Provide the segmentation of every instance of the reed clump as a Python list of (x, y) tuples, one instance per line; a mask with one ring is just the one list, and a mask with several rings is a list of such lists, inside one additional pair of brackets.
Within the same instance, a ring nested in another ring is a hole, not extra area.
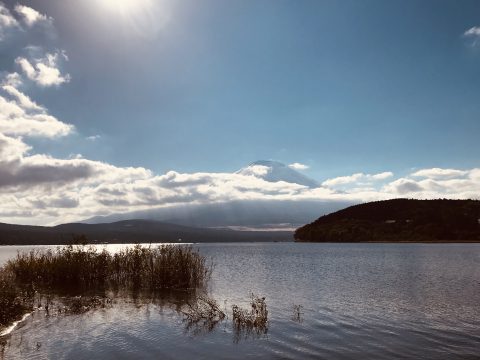
[(183, 289), (204, 287), (211, 274), (212, 267), (207, 264), (206, 258), (189, 246), (162, 245), (155, 247), (143, 247), (139, 245), (111, 254), (105, 250), (99, 251), (94, 247), (70, 245), (53, 250), (41, 251), (35, 250), (25, 253), (19, 253), (15, 259), (9, 261), (6, 265), (4, 271), (13, 275), (15, 282), (21, 284), (32, 284), (39, 289), (65, 289), (72, 288), (84, 290), (106, 287), (124, 287), (147, 288), (152, 290), (174, 288)]
[(232, 317), (234, 325), (238, 327), (243, 327), (253, 329), (262, 330), (267, 328), (268, 322), (268, 312), (265, 297), (261, 297), (257, 296), (251, 293), (250, 309), (246, 309), (242, 308), (237, 305), (233, 305), (232, 308), (233, 315)]
[[(0, 329), (10, 324), (32, 309), (35, 298), (43, 294), (78, 293), (84, 294), (100, 290), (117, 289), (125, 289), (154, 291), (168, 289), (190, 289), (203, 288), (210, 278), (213, 266), (207, 263), (207, 259), (190, 246), (163, 245), (154, 247), (144, 247), (137, 245), (112, 254), (104, 250), (99, 251), (94, 246), (70, 245), (51, 250), (33, 250), (29, 252), (18, 253), (16, 258), (9, 261), (0, 271)], [(94, 297), (73, 297), (65, 300), (70, 313), (76, 313), (104, 305), (104, 300)]]
[(69, 314), (81, 314), (86, 312), (92, 309), (111, 307), (112, 303), (111, 299), (103, 297), (97, 296), (77, 296), (70, 298), (66, 299), (62, 302), (64, 302), (63, 312)]
[(210, 298), (205, 296), (199, 296), (194, 303), (188, 303), (186, 311), (182, 311), (186, 318), (190, 322), (198, 322), (202, 320), (205, 320), (217, 322), (223, 320), (226, 315), (220, 308), (216, 300)]
[(0, 271), (0, 330), (19, 318), (33, 307), (33, 295), (24, 290), (17, 288), (11, 278), (6, 274)]
[(194, 335), (203, 332), (210, 332), (215, 328), (217, 324), (224, 320), (226, 316), (225, 312), (221, 310), (216, 300), (213, 299), (206, 296), (198, 296), (194, 303), (188, 302), (185, 310), (181, 311), (185, 317), (186, 327), (186, 331), (192, 331)]
[(303, 310), (303, 306), (299, 304), (293, 304), (293, 309), (292, 320), (300, 323), (303, 322), (303, 314), (304, 314)]

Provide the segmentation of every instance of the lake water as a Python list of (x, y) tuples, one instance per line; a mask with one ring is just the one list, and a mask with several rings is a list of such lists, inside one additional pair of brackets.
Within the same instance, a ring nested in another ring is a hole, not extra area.
[[(212, 329), (188, 329), (175, 307), (164, 304), (120, 302), (112, 308), (92, 310), (82, 315), (46, 317), (43, 312), (36, 312), (23, 323), (4, 341), (3, 356), (7, 359), (214, 359), (245, 359), (252, 358), (277, 359), (480, 359), (480, 244), (334, 244), (251, 243), (247, 244), (196, 244), (202, 254), (213, 258), (216, 265), (210, 287), (210, 295), (228, 310), (231, 319), (231, 304), (247, 305), (250, 292), (266, 297), (270, 319), (267, 333), (236, 332), (229, 318)], [(16, 253), (18, 247), (0, 247), (0, 263)], [(294, 319), (293, 304), (303, 306), (301, 319)]]

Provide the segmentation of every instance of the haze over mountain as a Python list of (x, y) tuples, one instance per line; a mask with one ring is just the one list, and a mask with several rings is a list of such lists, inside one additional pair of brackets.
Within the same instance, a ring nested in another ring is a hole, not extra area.
[[(325, 214), (339, 209), (351, 204), (351, 202), (341, 201), (289, 200), (251, 200), (247, 199), (216, 203), (202, 204), (185, 204), (146, 210), (93, 217), (84, 221), (86, 223), (101, 223), (132, 219), (145, 219), (162, 221), (189, 226), (204, 227), (222, 227), (252, 229), (289, 229), (293, 229), (315, 219), (321, 214)], [(311, 188), (319, 187), (318, 183), (294, 169), (278, 161), (264, 160), (258, 160), (234, 173), (280, 184), (296, 184)]]
[(73, 223), (63, 224), (51, 227), (5, 224), (0, 222), (0, 245), (41, 245), (70, 244), (79, 240), (85, 240), (89, 243), (138, 243), (217, 242), (256, 241), (292, 241), (293, 232), (287, 231), (263, 232), (236, 231), (221, 229), (204, 229), (148, 220), (129, 220), (110, 223), (92, 224)]

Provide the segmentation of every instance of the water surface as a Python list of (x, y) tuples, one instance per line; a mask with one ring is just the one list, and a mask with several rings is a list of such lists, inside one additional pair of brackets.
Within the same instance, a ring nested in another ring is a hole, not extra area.
[[(259, 357), (270, 359), (356, 359), (360, 358), (385, 359), (413, 358), (436, 359), (479, 359), (480, 339), (480, 244), (300, 244), (290, 243), (196, 244), (202, 254), (212, 257), (216, 265), (210, 287), (210, 295), (231, 313), (231, 304), (246, 305), (251, 292), (266, 297), (270, 316), (268, 332), (261, 334), (235, 331), (229, 318), (212, 329), (189, 329), (173, 306), (155, 301), (147, 305), (126, 300), (118, 302), (113, 308), (94, 310), (82, 315), (47, 317), (40, 311), (30, 317), (5, 340), (4, 357), (8, 359), (83, 359), (100, 358), (107, 359), (150, 358), (241, 359)], [(15, 255), (18, 247), (1, 247), (0, 263)], [(301, 320), (294, 319), (293, 304), (303, 306)]]

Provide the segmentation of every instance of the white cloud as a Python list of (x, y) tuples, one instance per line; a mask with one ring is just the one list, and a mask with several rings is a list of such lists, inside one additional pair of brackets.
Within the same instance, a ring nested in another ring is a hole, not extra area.
[(411, 176), (428, 178), (435, 179), (445, 179), (462, 177), (468, 174), (468, 171), (452, 169), (431, 168), (429, 169), (423, 169), (415, 172)]
[(296, 162), (289, 165), (288, 166), (293, 169), (298, 170), (306, 170), (310, 167), (309, 166), (301, 163)]
[(383, 172), (381, 173), (380, 173), (372, 175), (367, 175), (370, 177), (375, 180), (384, 180), (388, 178), (393, 177), (394, 174), (391, 172)]
[(3, 40), (6, 34), (10, 29), (14, 28), (18, 28), (18, 23), (16, 19), (12, 16), (9, 10), (5, 7), (3, 3), (0, 2), (0, 41)]
[(21, 76), (16, 72), (12, 73), (7, 74), (3, 80), (2, 84), (4, 85), (8, 85), (12, 86), (16, 88), (20, 86), (23, 82)]
[(24, 5), (17, 4), (14, 9), (20, 16), (24, 23), (29, 27), (31, 27), (37, 23), (42, 22), (51, 22), (51, 18), (48, 18), (47, 16), (40, 13), (34, 9)]
[(95, 141), (100, 139), (101, 137), (100, 135), (96, 134), (97, 135), (93, 135), (86, 137), (86, 140), (91, 141)]
[(14, 99), (9, 99), (0, 92), (0, 132), (6, 135), (19, 136), (36, 136), (49, 137), (64, 136), (69, 134), (74, 130), (73, 126), (62, 122), (50, 115), (40, 106), (35, 103), (27, 96), (9, 85), (6, 85), (1, 88), (7, 95), (13, 95)]
[(480, 37), (480, 26), (476, 26), (469, 29), (464, 32), (464, 36), (473, 37)]
[(404, 178), (400, 178), (390, 183), (383, 188), (384, 191), (390, 193), (402, 195), (417, 193), (423, 191), (424, 189), (419, 183), (413, 180)]
[(262, 177), (263, 176), (267, 175), (270, 170), (271, 169), (267, 166), (263, 165), (251, 165), (241, 170), (241, 174), (248, 176)]
[[(171, 171), (163, 175), (155, 175), (143, 168), (123, 168), (82, 158), (62, 160), (42, 155), (24, 155), (15, 157), (16, 152), (27, 152), (29, 147), (18, 140), (8, 139), (9, 145), (4, 147), (0, 140), (0, 157), (9, 157), (9, 163), (4, 162), (0, 163), (0, 200), (5, 205), (3, 211), (20, 219), (20, 215), (15, 212), (20, 204), (26, 215), (25, 221), (61, 222), (78, 220), (101, 214), (119, 213), (163, 207), (178, 204), (195, 204), (236, 201), (269, 200), (284, 200), (299, 201), (308, 200), (361, 202), (399, 197), (418, 198), (478, 198), (480, 193), (480, 169), (470, 169), (467, 177), (443, 180), (404, 178), (396, 179), (381, 187), (374, 186), (360, 186), (341, 193), (329, 188), (312, 188), (282, 181), (270, 182), (254, 176), (231, 173), (194, 173), (188, 174)], [(65, 204), (58, 204), (54, 201), (39, 203), (38, 199), (58, 198), (75, 199)], [(8, 199), (5, 195), (11, 193), (15, 187), (15, 199)]]
[(471, 46), (475, 47), (479, 44), (480, 38), (480, 26), (474, 26), (464, 32), (463, 36), (471, 40)]
[(48, 53), (43, 57), (30, 60), (24, 57), (18, 57), (15, 61), (20, 67), (26, 76), (31, 80), (43, 87), (56, 86), (69, 82), (71, 78), (69, 74), (62, 74), (59, 68), (60, 59), (68, 60), (68, 58), (64, 52), (57, 52), (53, 53)]
[(11, 85), (3, 85), (2, 88), (8, 93), (17, 99), (19, 105), (25, 109), (35, 110), (43, 112), (45, 109), (37, 104), (33, 101), (26, 95), (18, 90), (18, 89)]
[(323, 186), (334, 187), (342, 185), (353, 184), (371, 184), (372, 182), (384, 180), (393, 176), (393, 172), (381, 172), (383, 173), (373, 174), (356, 173), (348, 176), (344, 176), (328, 179), (322, 183)]

